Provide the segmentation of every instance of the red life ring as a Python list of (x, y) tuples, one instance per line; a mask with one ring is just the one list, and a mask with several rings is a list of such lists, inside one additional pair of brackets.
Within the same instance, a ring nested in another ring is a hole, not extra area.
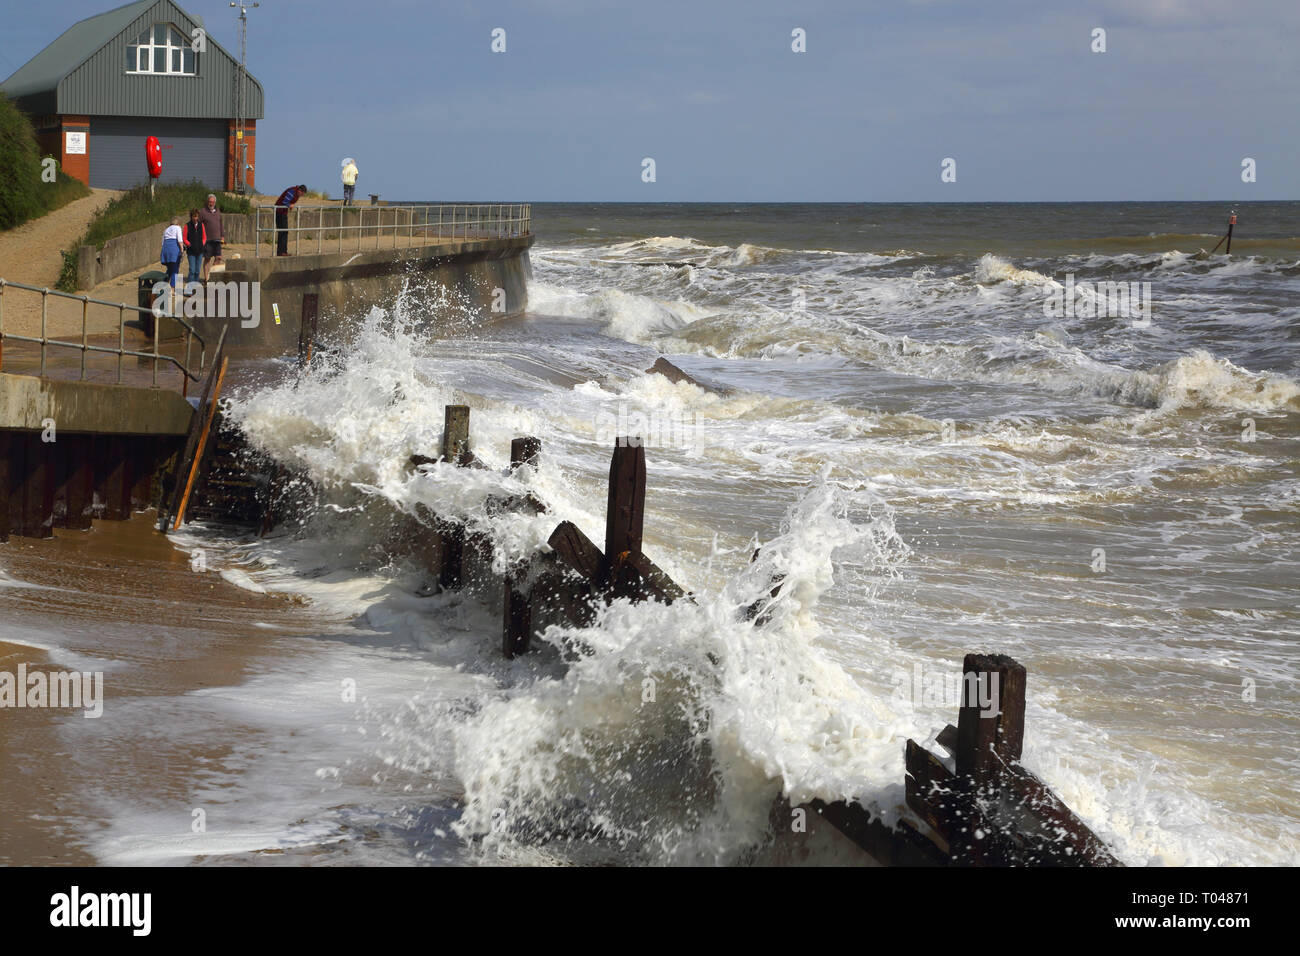
[(146, 140), (145, 148), (148, 171), (151, 178), (156, 179), (160, 177), (162, 167), (161, 146), (156, 136), (149, 136)]

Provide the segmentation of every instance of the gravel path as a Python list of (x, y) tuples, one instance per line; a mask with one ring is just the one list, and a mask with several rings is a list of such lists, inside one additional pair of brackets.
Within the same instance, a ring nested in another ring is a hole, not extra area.
[(83, 234), (93, 216), (121, 191), (93, 188), (91, 196), (73, 202), (44, 216), (8, 231), (0, 232), (0, 279), (51, 288), (57, 280), (62, 267), (61, 253)]

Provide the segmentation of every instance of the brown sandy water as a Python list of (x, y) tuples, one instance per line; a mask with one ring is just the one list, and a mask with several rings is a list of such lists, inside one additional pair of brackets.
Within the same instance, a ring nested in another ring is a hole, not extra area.
[[(147, 794), (185, 796), (202, 767), (221, 754), (194, 751), (168, 739), (165, 725), (145, 737), (124, 743), (112, 730), (118, 704), (137, 698), (176, 698), (200, 688), (238, 685), (251, 674), (302, 650), (278, 638), (320, 630), (323, 620), (291, 597), (255, 594), (229, 585), (214, 572), (191, 571), (191, 559), (154, 530), (152, 511), (122, 523), (97, 522), (90, 532), (58, 530), (53, 540), (12, 539), (0, 547), (0, 570), (14, 582), (0, 591), (0, 670), (16, 673), (18, 667), (105, 672), (103, 715), (87, 720), (79, 710), (5, 709), (0, 714), (0, 862), (12, 865), (94, 863), (85, 849), (87, 838), (104, 825), (98, 797), (129, 805)], [(26, 641), (56, 645), (50, 652), (29, 646)]]

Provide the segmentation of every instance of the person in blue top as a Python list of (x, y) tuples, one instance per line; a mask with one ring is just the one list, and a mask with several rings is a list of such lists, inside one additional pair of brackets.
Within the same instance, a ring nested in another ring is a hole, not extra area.
[(288, 211), (294, 205), (307, 193), (307, 186), (301, 185), (291, 186), (284, 190), (277, 200), (275, 213), (276, 219), (277, 241), (277, 256), (288, 256)]
[(164, 230), (160, 257), (160, 261), (167, 271), (167, 280), (174, 290), (176, 285), (178, 272), (182, 257), (184, 245), (184, 239), (179, 218), (173, 218), (170, 225)]

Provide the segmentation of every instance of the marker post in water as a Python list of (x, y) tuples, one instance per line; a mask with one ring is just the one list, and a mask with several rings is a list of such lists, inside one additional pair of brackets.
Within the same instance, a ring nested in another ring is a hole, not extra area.
[(1227, 246), (1225, 250), (1225, 254), (1230, 254), (1231, 250), (1231, 241), (1234, 227), (1237, 221), (1237, 216), (1235, 210), (1232, 210), (1229, 217), (1227, 233), (1211, 251), (1212, 255), (1226, 240)]

